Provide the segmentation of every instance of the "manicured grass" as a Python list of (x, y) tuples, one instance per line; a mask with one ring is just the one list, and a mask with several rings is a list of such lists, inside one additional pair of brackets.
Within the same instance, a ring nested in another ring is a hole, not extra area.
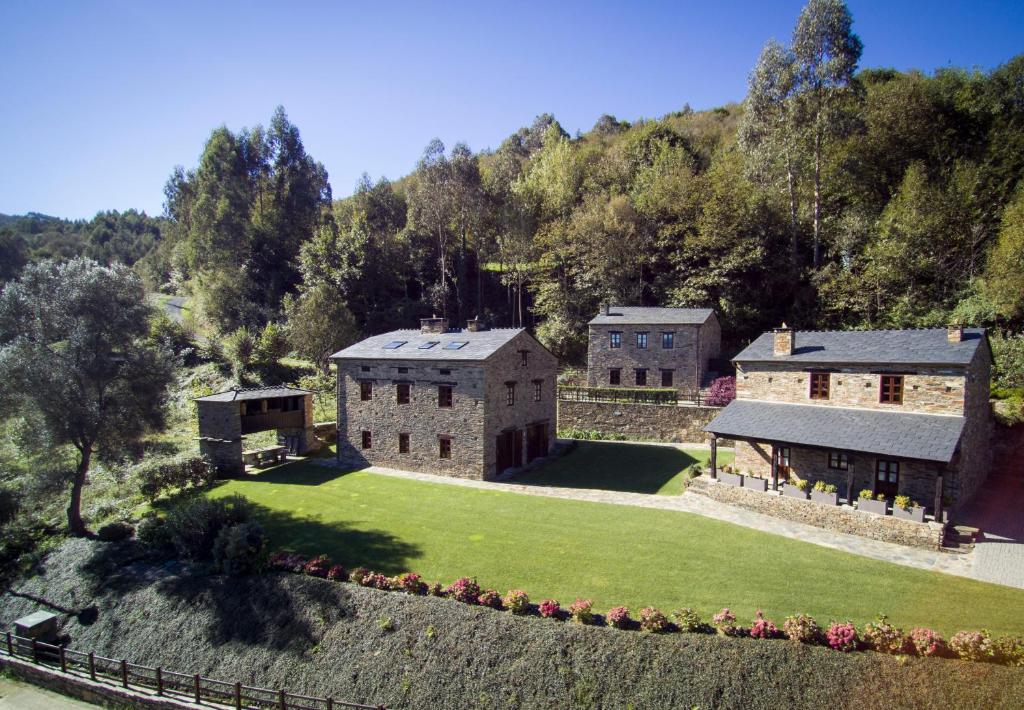
[(904, 627), (929, 626), (947, 634), (966, 628), (987, 628), (995, 633), (1024, 633), (1024, 591), (877, 561), (685, 513), (524, 495), (394, 478), (362, 471), (347, 473), (299, 461), (221, 485), (211, 495), (243, 494), (262, 507), (261, 515), (275, 549), (289, 549), (309, 554), (324, 553), (347, 566), (364, 565), (389, 574), (412, 570), (447, 584), (461, 575), (476, 576), (482, 585), (500, 590), (523, 588), (537, 601), (550, 596), (567, 605), (577, 597), (592, 598), (598, 611), (622, 603), (635, 610), (650, 604), (666, 611), (689, 605), (707, 617), (726, 605), (747, 622), (758, 608), (780, 623), (787, 614), (810, 613), (826, 624), (832, 618), (864, 623), (882, 612)]
[[(687, 476), (684, 471), (696, 463), (707, 468), (710, 450), (702, 448), (688, 448), (681, 450), (673, 447), (626, 443), (593, 441), (579, 442), (570, 455), (557, 459), (537, 470), (519, 477), (515, 482), (524, 484), (634, 492), (664, 495), (677, 495), (683, 493)], [(733, 452), (719, 450), (719, 464), (732, 463)]]

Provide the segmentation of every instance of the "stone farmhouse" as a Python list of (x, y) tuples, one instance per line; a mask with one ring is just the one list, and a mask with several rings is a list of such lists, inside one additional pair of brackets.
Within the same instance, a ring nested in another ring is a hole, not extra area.
[(891, 501), (897, 495), (906, 495), (938, 517), (945, 503), (958, 507), (970, 499), (985, 478), (991, 465), (989, 385), (992, 356), (985, 330), (951, 326), (947, 329), (864, 331), (796, 331), (785, 326), (763, 334), (735, 357), (737, 396), (704, 430), (711, 434), (713, 458), (717, 436), (736, 440), (735, 468), (768, 478), (776, 489), (780, 480), (809, 479), (833, 484), (848, 501), (867, 488)]
[(490, 480), (548, 454), (555, 437), (557, 359), (524, 329), (489, 329), (474, 319), (463, 329), (449, 329), (446, 318), (422, 319), (420, 330), (398, 330), (370, 337), (331, 356), (337, 367), (338, 419), (338, 460), (348, 465), (378, 465), (465, 478)]
[(589, 322), (588, 369), (588, 385), (592, 387), (661, 387), (690, 392), (698, 390), (705, 382), (710, 372), (709, 361), (720, 355), (721, 329), (714, 311), (709, 309), (644, 307), (627, 307), (604, 305), (599, 314)]

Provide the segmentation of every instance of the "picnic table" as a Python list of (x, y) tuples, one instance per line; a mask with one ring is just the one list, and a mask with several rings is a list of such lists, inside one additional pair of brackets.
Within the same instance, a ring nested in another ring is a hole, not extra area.
[(256, 449), (246, 450), (242, 452), (243, 465), (261, 465), (271, 463), (283, 462), (287, 460), (288, 447), (277, 445)]

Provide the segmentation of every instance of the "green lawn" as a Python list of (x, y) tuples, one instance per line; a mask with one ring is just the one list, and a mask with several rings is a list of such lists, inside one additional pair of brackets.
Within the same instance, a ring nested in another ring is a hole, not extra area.
[[(598, 442), (579, 442), (573, 452), (517, 479), (515, 483), (576, 488), (597, 489), (667, 495), (678, 495), (684, 491), (686, 478), (685, 470), (697, 462), (706, 468), (710, 453), (707, 448), (687, 448), (683, 450), (671, 447), (617, 442)], [(719, 451), (719, 464), (732, 463), (733, 451)]]
[[(883, 612), (901, 626), (930, 626), (948, 634), (963, 628), (987, 628), (994, 632), (1024, 633), (1024, 591), (885, 563), (685, 513), (533, 496), (400, 479), (361, 471), (347, 473), (299, 461), (218, 486), (212, 495), (243, 494), (258, 504), (273, 547), (326, 555), (348, 566), (365, 565), (389, 574), (412, 570), (445, 584), (462, 575), (476, 576), (482, 585), (500, 590), (524, 588), (536, 601), (550, 596), (567, 605), (578, 596), (592, 598), (599, 611), (621, 603), (636, 609), (649, 604), (667, 610), (691, 605), (707, 617), (725, 605), (747, 621), (759, 607), (779, 622), (790, 613), (809, 613), (824, 622), (834, 618), (864, 622)], [(601, 449), (582, 447), (558, 464), (563, 467), (589, 460), (592, 453), (615, 444), (600, 444)], [(662, 455), (656, 447), (640, 447), (656, 461)], [(644, 468), (646, 459), (634, 455), (631, 470)]]

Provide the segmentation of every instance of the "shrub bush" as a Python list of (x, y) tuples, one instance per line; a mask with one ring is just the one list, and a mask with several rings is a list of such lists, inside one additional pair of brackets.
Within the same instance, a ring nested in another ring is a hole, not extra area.
[(365, 587), (383, 590), (391, 589), (391, 583), (388, 577), (380, 573), (372, 572), (368, 572), (359, 580), (359, 585)]
[(213, 545), (222, 528), (250, 521), (254, 506), (242, 496), (235, 495), (212, 500), (204, 497), (193, 498), (170, 508), (165, 519), (171, 541), (178, 554), (184, 558), (202, 561), (211, 560)]
[(823, 645), (825, 641), (824, 633), (813, 617), (804, 614), (787, 617), (783, 624), (783, 629), (785, 634), (790, 640), (810, 645)]
[(130, 524), (123, 522), (113, 522), (99, 528), (97, 532), (97, 538), (102, 541), (113, 542), (124, 540), (132, 537), (135, 533), (135, 529)]
[(214, 543), (213, 556), (214, 563), (222, 573), (233, 576), (257, 573), (263, 568), (265, 560), (266, 537), (262, 528), (258, 523), (251, 521), (228, 526), (221, 529)]
[(809, 481), (805, 479), (801, 479), (796, 481), (795, 485), (798, 490), (802, 491), (806, 491), (809, 486)]
[(339, 564), (335, 564), (328, 570), (327, 579), (340, 582), (347, 581), (349, 577), (346, 568)]
[(869, 489), (864, 489), (859, 492), (858, 498), (870, 500), (874, 498), (874, 493)]
[(546, 599), (541, 602), (538, 608), (538, 610), (541, 616), (547, 618), (559, 618), (560, 612), (560, 605), (556, 600), (550, 599)]
[(505, 607), (514, 614), (519, 615), (523, 615), (528, 613), (530, 604), (528, 595), (525, 591), (516, 589), (514, 590), (509, 590), (505, 596), (503, 602)]
[(1005, 636), (997, 639), (993, 642), (994, 651), (997, 661), (1012, 666), (1024, 666), (1024, 637)]
[(706, 632), (710, 627), (704, 622), (696, 611), (690, 608), (685, 608), (673, 612), (673, 618), (680, 631), (687, 632)]
[(936, 632), (930, 629), (924, 628), (914, 628), (910, 633), (909, 637), (913, 650), (917, 655), (925, 657), (946, 655), (947, 649), (944, 639)]
[(479, 605), (493, 609), (500, 610), (502, 609), (502, 600), (500, 595), (496, 590), (488, 589), (481, 592), (478, 597), (477, 602)]
[(813, 486), (813, 490), (817, 492), (824, 492), (826, 484), (824, 480), (817, 480)]
[(428, 592), (429, 595), (435, 597), (445, 597), (445, 591), (443, 585), (439, 582), (434, 582), (433, 584), (429, 585)]
[(724, 608), (713, 616), (713, 624), (719, 633), (725, 635), (734, 635), (737, 630), (735, 623), (736, 617), (728, 608)]
[(865, 624), (862, 631), (861, 640), (866, 648), (887, 654), (900, 654), (909, 652), (909, 641), (903, 631), (889, 623), (885, 615), (879, 615), (876, 621)]
[(270, 556), (267, 565), (269, 569), (286, 572), (302, 573), (308, 560), (303, 556), (295, 553), (277, 552)]
[(274, 322), (268, 322), (259, 334), (254, 353), (255, 361), (270, 364), (275, 363), (288, 354), (289, 345), (284, 328)]
[(986, 630), (980, 631), (960, 631), (951, 637), (948, 644), (950, 650), (963, 660), (974, 661), (990, 661), (995, 660), (995, 649), (991, 637)]
[(360, 586), (364, 586), (363, 582), (366, 577), (371, 574), (371, 571), (365, 567), (359, 566), (351, 570), (349, 574), (350, 581)]
[(724, 376), (716, 379), (711, 383), (705, 403), (711, 406), (727, 406), (736, 396), (736, 381), (734, 376)]
[(780, 637), (780, 633), (776, 625), (771, 620), (765, 619), (761, 610), (757, 610), (755, 620), (750, 630), (750, 637), (757, 639), (772, 639)]
[(139, 481), (140, 492), (151, 502), (163, 495), (174, 491), (190, 489), (204, 489), (212, 486), (216, 479), (216, 470), (210, 461), (202, 457), (190, 456), (140, 465), (134, 469), (133, 474)]
[(326, 578), (332, 564), (326, 555), (320, 555), (307, 561), (303, 568), (303, 572), (310, 576)]
[(606, 617), (609, 624), (615, 628), (620, 629), (628, 629), (631, 625), (632, 621), (629, 615), (628, 607), (623, 606), (613, 607), (608, 613)]
[(425, 595), (428, 591), (427, 586), (422, 580), (420, 574), (413, 572), (409, 572), (398, 576), (394, 581), (394, 588), (399, 589), (409, 594), (418, 595)]
[(669, 622), (665, 615), (657, 609), (652, 607), (644, 607), (639, 613), (639, 624), (642, 631), (653, 633), (663, 633), (669, 630)]
[(568, 610), (571, 618), (574, 622), (586, 625), (590, 625), (594, 623), (595, 619), (592, 609), (593, 605), (591, 600), (587, 599), (586, 600), (577, 598), (570, 606)]
[(174, 546), (171, 536), (171, 532), (164, 519), (154, 514), (145, 518), (139, 523), (136, 533), (137, 538), (141, 543), (154, 552), (173, 554)]
[(851, 622), (833, 622), (826, 632), (826, 638), (829, 646), (835, 650), (843, 652), (849, 652), (856, 651), (858, 646), (858, 637), (856, 628)]
[(467, 604), (476, 604), (481, 590), (474, 578), (462, 577), (457, 580), (447, 587), (445, 591), (446, 596)]
[(898, 495), (894, 497), (894, 505), (904, 510), (909, 510), (913, 507), (913, 503), (912, 499), (908, 496), (904, 495)]

